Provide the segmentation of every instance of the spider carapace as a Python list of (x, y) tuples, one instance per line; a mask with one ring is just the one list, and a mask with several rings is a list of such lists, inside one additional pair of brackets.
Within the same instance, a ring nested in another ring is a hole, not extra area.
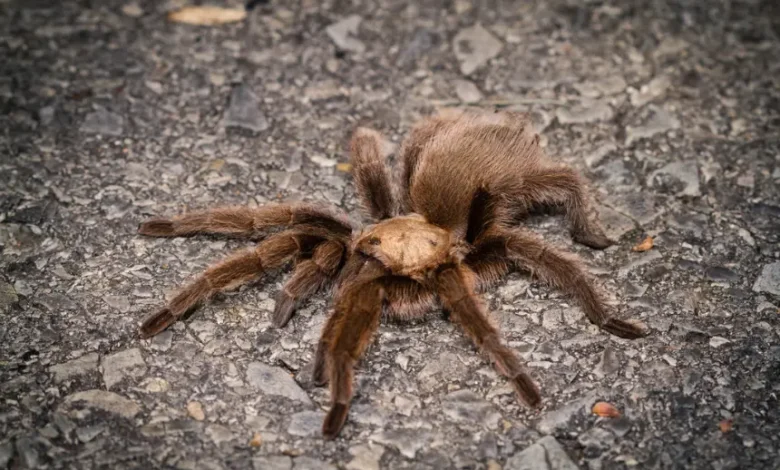
[(313, 379), (318, 385), (330, 384), (331, 406), (322, 427), (325, 438), (336, 437), (345, 423), (353, 390), (353, 368), (372, 339), (383, 315), (400, 319), (417, 319), (434, 309), (442, 307), (531, 407), (542, 402), (538, 389), (514, 351), (505, 345), (478, 293), (498, 283), (510, 270), (523, 269), (574, 297), (590, 321), (608, 333), (632, 339), (648, 334), (642, 322), (612, 317), (577, 258), (555, 248), (519, 225), (521, 218), (534, 208), (552, 206), (563, 210), (575, 241), (598, 250), (613, 244), (589, 217), (585, 184), (573, 169), (553, 162), (545, 155), (527, 115), (508, 112), (485, 113), (453, 110), (430, 117), (415, 125), (400, 149), (400, 171), (394, 181), (384, 161), (381, 136), (373, 130), (358, 127), (351, 140), (351, 157), (357, 193), (373, 224), (361, 227), (337, 210), (306, 203), (268, 205), (260, 208), (224, 207), (187, 213), (173, 218), (157, 218), (142, 223), (138, 232), (148, 236), (167, 237), (213, 234), (259, 239), (259, 243), (209, 267), (141, 326), (141, 336), (148, 339), (215, 294), (259, 278), (263, 273), (291, 264), (294, 270), (277, 297), (272, 323), (283, 328), (304, 300), (329, 287), (334, 300), (314, 357)]

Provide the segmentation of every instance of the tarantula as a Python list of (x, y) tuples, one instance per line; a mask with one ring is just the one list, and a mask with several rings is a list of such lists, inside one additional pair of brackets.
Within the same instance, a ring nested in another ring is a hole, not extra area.
[(502, 112), (447, 111), (416, 124), (401, 147), (399, 182), (394, 186), (383, 156), (379, 132), (358, 127), (351, 138), (350, 149), (357, 194), (374, 223), (363, 227), (354, 225), (344, 214), (309, 203), (281, 204), (255, 208), (225, 207), (188, 213), (174, 218), (155, 218), (142, 223), (138, 232), (147, 236), (172, 237), (205, 233), (258, 238), (268, 230), (287, 227), (266, 237), (255, 246), (213, 265), (141, 325), (141, 337), (155, 336), (197, 305), (221, 291), (234, 288), (293, 261), (293, 274), (279, 293), (272, 317), (275, 327), (284, 327), (300, 304), (321, 289), (333, 286), (333, 307), (322, 332), (314, 357), (313, 380), (318, 385), (330, 384), (331, 406), (321, 429), (326, 438), (335, 438), (345, 423), (351, 399), (354, 366), (371, 341), (382, 316), (406, 320), (416, 319), (441, 306), (493, 363), (498, 372), (510, 381), (520, 398), (533, 408), (541, 403), (540, 392), (513, 350), (505, 346), (478, 293), (493, 285), (514, 268), (524, 269), (575, 298), (592, 324), (619, 337), (633, 339), (648, 334), (642, 322), (611, 317), (577, 259), (553, 247), (517, 224), (518, 220), (535, 208), (550, 207), (564, 209), (574, 241), (599, 250), (613, 244), (587, 215), (587, 197), (583, 181), (572, 168), (551, 163), (539, 144), (539, 138), (525, 114)]

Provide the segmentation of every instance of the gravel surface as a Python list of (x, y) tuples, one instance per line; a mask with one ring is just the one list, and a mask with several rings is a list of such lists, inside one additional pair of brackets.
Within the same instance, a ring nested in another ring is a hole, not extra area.
[[(780, 13), (774, 1), (467, 1), (313, 0), (260, 2), (242, 22), (216, 26), (170, 24), (165, 15), (184, 1), (0, 0), (0, 369), (0, 468), (354, 469), (778, 469), (780, 459)], [(528, 411), (464, 337), (436, 311), (424, 324), (384, 324), (357, 371), (355, 402), (341, 437), (326, 443), (318, 434), (329, 391), (306, 386), (310, 362), (328, 302), (322, 296), (307, 304), (284, 329), (272, 329), (269, 319), (283, 275), (224, 296), (149, 342), (137, 339), (139, 321), (166, 301), (182, 284), (242, 242), (212, 238), (157, 240), (135, 235), (141, 219), (220, 204), (260, 205), (275, 200), (318, 200), (338, 205), (357, 216), (353, 184), (345, 170), (347, 137), (356, 124), (373, 126), (386, 134), (391, 155), (412, 123), (437, 107), (468, 105), (531, 111), (550, 153), (579, 168), (592, 182), (598, 215), (617, 245), (601, 253), (571, 243), (560, 217), (535, 217), (527, 223), (549, 240), (582, 256), (618, 312), (645, 320), (653, 335), (633, 343), (600, 333), (558, 292), (516, 273), (487, 297), (508, 342), (528, 363), (545, 396), (541, 411)], [(605, 419), (590, 412), (595, 401), (611, 402), (623, 416)], [(647, 235), (655, 238), (650, 251), (631, 251)]]

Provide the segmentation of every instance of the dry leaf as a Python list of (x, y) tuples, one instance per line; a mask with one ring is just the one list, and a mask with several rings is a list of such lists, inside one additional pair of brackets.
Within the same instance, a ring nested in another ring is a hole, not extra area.
[(214, 171), (220, 171), (223, 167), (225, 164), (225, 160), (221, 159), (218, 159), (213, 161), (209, 164), (209, 168)]
[(593, 406), (592, 411), (595, 414), (601, 417), (607, 417), (616, 418), (621, 416), (620, 411), (612, 405), (606, 402), (598, 402)]
[(255, 447), (259, 447), (261, 446), (263, 441), (260, 433), (254, 433), (253, 437), (249, 443), (250, 446)]
[(175, 22), (198, 25), (216, 25), (240, 21), (246, 17), (246, 13), (245, 9), (231, 8), (224, 8), (213, 6), (189, 6), (172, 12), (168, 13), (168, 20)]
[(732, 420), (728, 419), (729, 420), (724, 420), (719, 423), (719, 427), (722, 433), (726, 433), (731, 431), (733, 426), (733, 424)]
[(640, 243), (632, 248), (632, 250), (638, 252), (642, 252), (650, 250), (654, 245), (654, 241), (652, 237), (648, 236)]
[(205, 418), (205, 414), (202, 407), (201, 403), (196, 401), (192, 401), (187, 404), (187, 410), (189, 415), (194, 419), (198, 421), (203, 421)]
[(339, 163), (336, 165), (336, 169), (343, 172), (347, 173), (351, 171), (352, 169), (352, 165), (348, 163)]

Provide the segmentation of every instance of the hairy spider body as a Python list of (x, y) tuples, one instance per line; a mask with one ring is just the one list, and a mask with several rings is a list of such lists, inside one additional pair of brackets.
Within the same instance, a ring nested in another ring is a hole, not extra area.
[(583, 181), (571, 168), (549, 162), (527, 116), (522, 114), (450, 111), (417, 123), (401, 147), (399, 181), (394, 185), (381, 153), (381, 136), (371, 129), (357, 128), (350, 142), (353, 174), (358, 194), (374, 225), (357, 227), (343, 214), (311, 204), (278, 204), (258, 208), (226, 207), (188, 213), (171, 219), (157, 218), (142, 223), (138, 232), (150, 236), (184, 236), (206, 233), (253, 238), (272, 228), (287, 227), (261, 240), (257, 245), (212, 266), (177, 294), (165, 307), (145, 320), (141, 327), (141, 337), (152, 337), (218, 292), (236, 287), (292, 262), (294, 272), (279, 293), (272, 319), (276, 327), (284, 327), (300, 304), (324, 287), (333, 286), (333, 308), (324, 326), (314, 357), (313, 379), (318, 385), (330, 384), (332, 406), (323, 424), (323, 435), (331, 439), (339, 433), (347, 417), (352, 394), (353, 368), (373, 338), (382, 316), (406, 320), (419, 318), (440, 306), (510, 382), (520, 398), (532, 407), (541, 403), (539, 391), (514, 352), (504, 345), (478, 293), (492, 286), (513, 269), (524, 269), (575, 298), (590, 321), (605, 331), (624, 338), (638, 338), (648, 333), (639, 321), (621, 320), (611, 316), (576, 257), (562, 252), (515, 224), (516, 219), (536, 207), (551, 206), (564, 209), (574, 241), (601, 250), (612, 243), (587, 216), (587, 197)]

